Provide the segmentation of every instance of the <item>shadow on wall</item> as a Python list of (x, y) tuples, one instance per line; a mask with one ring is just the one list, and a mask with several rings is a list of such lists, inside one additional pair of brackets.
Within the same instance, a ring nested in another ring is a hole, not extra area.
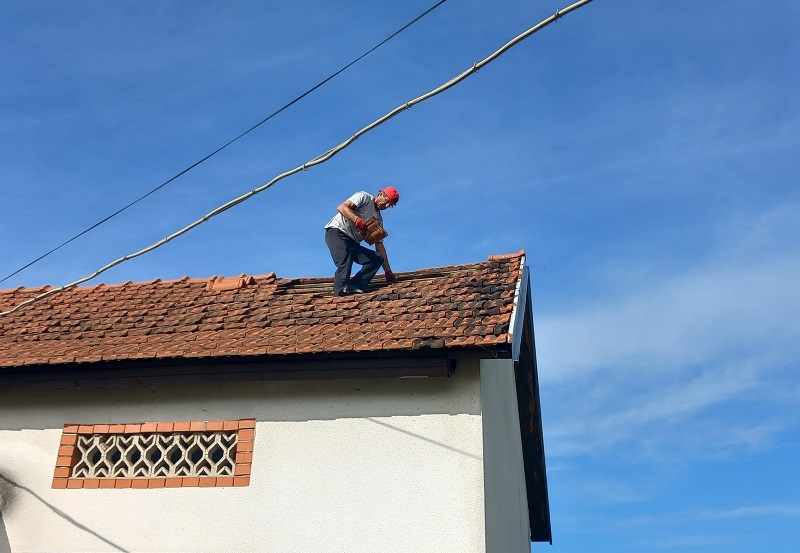
[(460, 362), (453, 377), (321, 380), (307, 381), (282, 381), (131, 388), (89, 389), (0, 394), (0, 430), (43, 429), (61, 428), (65, 423), (120, 421), (125, 422), (172, 420), (178, 406), (184, 417), (192, 417), (196, 420), (224, 420), (253, 417), (260, 421), (295, 421), (397, 416), (417, 416), (429, 414), (460, 414), (481, 415), (478, 361)]
[(11, 553), (10, 541), (8, 535), (5, 525), (3, 515), (10, 512), (15, 498), (16, 488), (0, 473), (0, 553)]
[(2, 509), (0, 507), (0, 553), (11, 553), (10, 543), (5, 526), (2, 513)]
[(17, 490), (22, 490), (28, 493), (47, 507), (54, 513), (81, 530), (93, 535), (116, 550), (124, 553), (128, 553), (126, 550), (75, 520), (67, 514), (46, 501), (32, 490), (19, 484), (12, 479), (0, 472), (0, 553), (11, 553), (10, 543), (3, 519), (2, 513), (9, 513), (14, 506), (14, 501), (17, 494)]
[(365, 420), (367, 420), (381, 426), (407, 435), (459, 454), (472, 458), (479, 461), (483, 461), (483, 457), (448, 445), (421, 435), (384, 422), (367, 417)]

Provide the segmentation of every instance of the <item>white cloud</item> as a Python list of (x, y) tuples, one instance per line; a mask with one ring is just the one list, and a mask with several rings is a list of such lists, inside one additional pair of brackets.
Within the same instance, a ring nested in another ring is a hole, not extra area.
[(800, 335), (800, 321), (796, 316), (800, 302), (800, 258), (779, 257), (751, 264), (743, 263), (737, 266), (701, 268), (657, 282), (650, 282), (624, 296), (597, 303), (576, 313), (538, 318), (537, 330), (543, 379), (557, 381), (594, 371), (615, 371), (631, 369), (650, 370), (666, 367), (681, 368), (689, 364), (700, 363), (732, 351), (758, 349), (764, 354), (779, 355), (783, 347), (794, 349), (794, 339)]
[[(546, 427), (550, 452), (559, 455), (576, 455), (628, 444), (627, 455), (687, 454), (709, 456), (724, 455), (734, 450), (771, 448), (781, 434), (800, 422), (791, 407), (800, 389), (800, 380), (795, 369), (800, 348), (800, 251), (797, 241), (800, 206), (787, 206), (735, 224), (740, 230), (726, 234), (729, 239), (703, 262), (679, 272), (653, 271), (648, 260), (635, 260), (627, 269), (628, 283), (619, 261), (598, 271), (618, 275), (624, 283), (606, 296), (566, 313), (537, 315), (536, 336), (546, 418), (553, 417)], [(765, 406), (756, 417), (747, 414), (753, 404)], [(551, 401), (553, 412), (546, 412)]]
[(697, 374), (662, 375), (652, 374), (602, 375), (579, 382), (544, 388), (547, 443), (549, 452), (558, 455), (578, 455), (604, 452), (613, 447), (629, 459), (644, 455), (663, 459), (685, 454), (708, 456), (718, 456), (741, 448), (758, 449), (770, 446), (792, 421), (750, 420), (736, 413), (727, 415), (723, 422), (714, 411), (758, 395), (754, 391), (760, 388), (758, 367), (750, 362), (710, 368)]

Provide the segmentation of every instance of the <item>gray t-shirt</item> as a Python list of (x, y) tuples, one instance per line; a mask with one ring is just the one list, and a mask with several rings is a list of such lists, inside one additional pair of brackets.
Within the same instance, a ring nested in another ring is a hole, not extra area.
[[(354, 210), (358, 216), (365, 220), (373, 216), (382, 224), (382, 217), (380, 211), (375, 207), (374, 198), (371, 194), (362, 191), (352, 195), (348, 200), (356, 206)], [(356, 227), (354, 223), (350, 221), (338, 213), (325, 225), (325, 229), (334, 228), (338, 229), (357, 242), (361, 242), (363, 237)]]

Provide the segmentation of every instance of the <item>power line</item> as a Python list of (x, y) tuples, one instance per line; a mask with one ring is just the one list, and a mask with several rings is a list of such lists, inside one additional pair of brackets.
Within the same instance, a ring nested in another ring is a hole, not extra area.
[(81, 284), (124, 262), (152, 251), (244, 201), (269, 188), (282, 179), (327, 161), (352, 144), (355, 140), (386, 122), (402, 112), (441, 93), (454, 86), (490, 63), (511, 48), (543, 28), (556, 21), (565, 15), (591, 2), (593, 0), (581, 0), (559, 11), (515, 37), (490, 55), (438, 87), (397, 107), (358, 131), (345, 141), (300, 166), (280, 174), (264, 184), (220, 206), (184, 228), (141, 250), (118, 259), (99, 269), (93, 273), (71, 283), (52, 289), (29, 299), (4, 312), (0, 312), (0, 316), (8, 315), (28, 305), (52, 295)]
[(298, 96), (251, 127), (212, 152), (183, 170), (140, 197), (77, 234), (1, 279), (1, 283), (21, 272), (89, 232), (96, 228), (140, 202), (228, 147), (325, 84), (395, 37), (427, 15), (447, 0), (441, 0), (364, 53), (305, 92)]

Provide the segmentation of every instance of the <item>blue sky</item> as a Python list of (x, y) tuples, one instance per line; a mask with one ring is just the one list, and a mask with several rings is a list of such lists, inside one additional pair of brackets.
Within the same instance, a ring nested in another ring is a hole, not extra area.
[[(795, 551), (800, 545), (800, 370), (800, 191), (796, 181), (800, 168), (800, 4), (794, 1), (596, 0), (535, 35), (451, 90), (411, 109), (364, 137), (329, 162), (298, 174), (151, 253), (118, 266), (89, 284), (276, 272), (280, 277), (332, 275), (333, 269), (321, 228), (350, 193), (394, 184), (403, 195), (399, 206), (386, 214), (387, 248), (395, 272), (484, 260), (489, 255), (526, 250), (531, 271), (554, 537), (554, 546), (534, 544), (534, 552), (728, 552)], [(434, 3), (299, 0), (295, 2), (33, 1), (0, 5), (0, 185), (3, 197), (1, 278), (135, 199), (220, 146), (358, 56)], [(302, 101), (148, 199), (0, 285), (4, 288), (65, 284), (161, 239), (228, 201), (329, 149), (393, 108), (445, 82), (567, 3), (449, 0), (426, 18)]]

